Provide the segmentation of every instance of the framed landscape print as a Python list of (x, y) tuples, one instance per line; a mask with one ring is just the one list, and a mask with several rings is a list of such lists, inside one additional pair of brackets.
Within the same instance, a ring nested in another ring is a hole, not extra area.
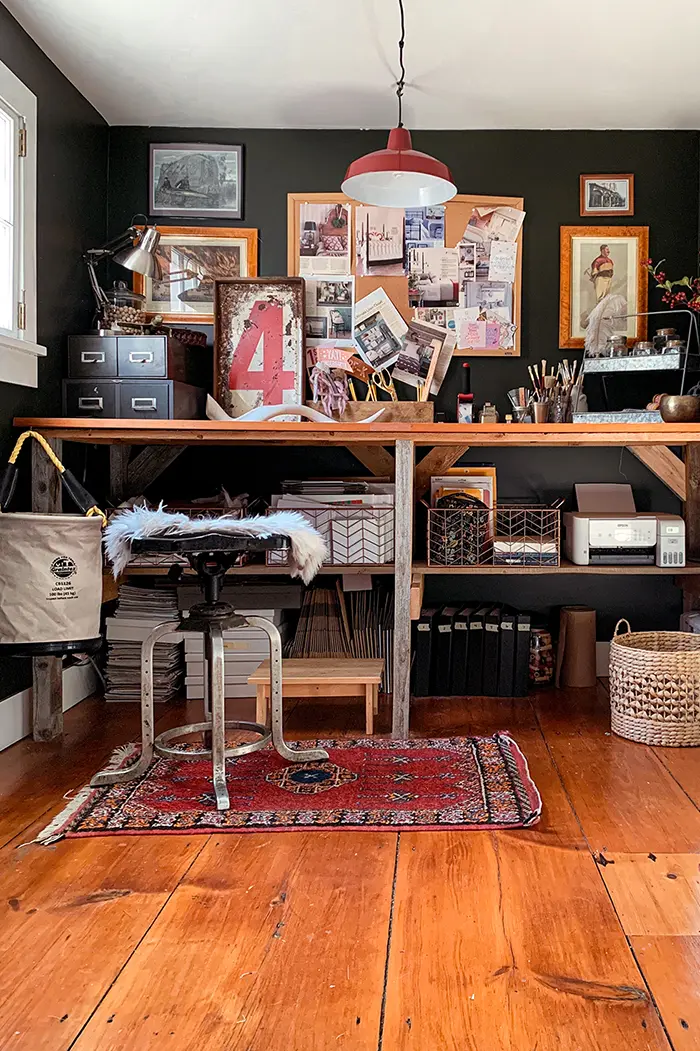
[(618, 330), (630, 339), (644, 339), (647, 319), (643, 317), (621, 317), (647, 311), (648, 275), (643, 265), (648, 257), (648, 227), (627, 227), (623, 226), (601, 227), (561, 227), (560, 264), (560, 348), (582, 348), (591, 311), (606, 297), (611, 297), (611, 308), (619, 319)]
[(188, 216), (194, 218), (240, 219), (242, 215), (242, 145), (216, 145), (191, 143), (151, 144), (150, 148), (149, 182), (150, 214), (158, 216)]
[(580, 216), (626, 215), (630, 216), (634, 214), (634, 174), (620, 174), (616, 175), (580, 175)]
[(304, 368), (304, 280), (299, 277), (286, 278), (228, 279), (215, 280), (215, 397), (221, 407), (230, 415), (236, 417), (260, 405), (298, 404), (303, 400)]
[(162, 271), (162, 280), (134, 274), (134, 290), (146, 296), (144, 308), (150, 318), (160, 314), (166, 323), (184, 322), (206, 324), (214, 324), (214, 281), (219, 278), (252, 277), (257, 276), (257, 253), (258, 231), (253, 229), (214, 227), (174, 227), (158, 226), (161, 237), (156, 255)]

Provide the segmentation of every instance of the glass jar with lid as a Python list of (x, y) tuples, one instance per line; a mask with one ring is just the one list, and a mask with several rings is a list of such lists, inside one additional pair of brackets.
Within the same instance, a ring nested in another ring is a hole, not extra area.
[(114, 282), (113, 287), (105, 292), (107, 303), (103, 308), (102, 315), (102, 328), (114, 331), (139, 334), (147, 323), (145, 308), (146, 297), (129, 289), (124, 281)]
[(632, 355), (638, 357), (650, 356), (655, 353), (654, 343), (650, 341), (638, 341), (633, 348)]
[(657, 330), (653, 338), (654, 346), (657, 352), (663, 353), (669, 340), (677, 340), (677, 331), (673, 328), (662, 328)]
[(676, 338), (672, 338), (668, 340), (663, 348), (663, 353), (684, 355), (686, 350), (686, 343), (684, 340)]
[(628, 353), (627, 338), (624, 334), (617, 334), (611, 336), (607, 339), (603, 356), (606, 357), (618, 358), (626, 356)]

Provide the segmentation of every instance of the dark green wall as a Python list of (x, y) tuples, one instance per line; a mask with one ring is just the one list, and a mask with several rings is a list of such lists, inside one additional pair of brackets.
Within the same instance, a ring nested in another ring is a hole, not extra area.
[[(92, 311), (90, 295), (81, 256), (85, 248), (103, 243), (106, 233), (106, 207), (108, 130), (105, 121), (55, 66), (0, 3), (0, 59), (28, 86), (38, 99), (37, 220), (38, 341), (47, 347), (47, 357), (39, 360), (39, 384), (37, 390), (0, 382), (0, 456), (7, 457), (13, 439), (12, 418), (17, 415), (52, 415), (60, 413), (66, 334), (83, 331), (90, 324)], [(0, 699), (27, 685), (27, 662), (11, 661), (0, 663)], [(29, 454), (24, 467), (29, 475)]]

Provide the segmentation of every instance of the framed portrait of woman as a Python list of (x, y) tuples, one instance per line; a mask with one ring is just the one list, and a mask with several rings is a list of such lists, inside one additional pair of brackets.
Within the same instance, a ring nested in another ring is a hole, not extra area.
[(604, 300), (609, 300), (618, 331), (627, 335), (628, 339), (642, 339), (646, 336), (647, 318), (636, 316), (647, 310), (648, 276), (645, 266), (648, 256), (648, 227), (611, 226), (607, 227), (584, 226), (580, 227), (561, 227), (560, 256), (560, 348), (583, 348), (590, 314)]

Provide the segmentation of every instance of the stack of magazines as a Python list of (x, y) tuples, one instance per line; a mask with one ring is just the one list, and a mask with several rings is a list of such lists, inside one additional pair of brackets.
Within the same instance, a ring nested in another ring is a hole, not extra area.
[[(177, 589), (173, 587), (141, 587), (123, 583), (119, 589), (117, 610), (114, 617), (106, 619), (106, 633), (108, 648), (106, 670), (106, 700), (110, 702), (141, 702), (141, 644), (155, 626), (165, 621), (178, 621)], [(181, 632), (174, 632), (165, 636), (155, 647), (154, 662), (154, 701), (165, 702), (172, 700), (181, 687), (184, 674), (184, 655)]]

